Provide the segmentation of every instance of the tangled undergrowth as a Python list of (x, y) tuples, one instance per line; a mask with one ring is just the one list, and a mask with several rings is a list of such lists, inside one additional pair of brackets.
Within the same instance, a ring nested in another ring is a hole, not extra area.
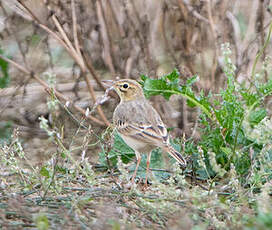
[[(271, 94), (272, 90), (271, 41), (272, 26), (271, 22), (272, 6), (269, 0), (219, 1), (205, 0), (140, 1), (30, 0), (0, 0), (0, 214), (0, 229), (195, 229), (241, 229), (256, 230), (271, 229), (272, 223), (271, 179), (272, 145)], [(113, 98), (105, 97), (98, 99), (106, 90), (101, 81), (119, 76), (123, 78), (138, 79), (142, 73), (140, 81), (147, 97), (156, 96), (150, 99), (169, 128), (169, 133), (178, 138), (171, 140), (171, 144), (187, 158), (188, 166), (184, 171), (172, 159), (158, 149), (153, 150), (151, 162), (152, 173), (147, 190), (143, 190), (143, 181), (145, 177), (146, 155), (142, 160), (137, 176), (137, 185), (131, 186), (130, 178), (135, 167), (135, 154), (122, 140), (110, 125), (111, 114), (116, 102)], [(171, 109), (167, 101), (171, 97)]]
[[(74, 148), (73, 139), (68, 146), (63, 139), (63, 128), (54, 124), (54, 114), (56, 107), (61, 106), (69, 112), (69, 106), (60, 104), (53, 92), (48, 102), (48, 106), (52, 114), (51, 125), (45, 117), (40, 117), (40, 127), (47, 132), (50, 141), (56, 145), (56, 150), (44, 165), (34, 166), (30, 159), (26, 156), (16, 129), (1, 145), (0, 154), (1, 165), (0, 204), (0, 219), (2, 228), (16, 229), (21, 228), (55, 229), (59, 228), (72, 229), (135, 229), (140, 228), (197, 229), (269, 229), (272, 225), (271, 179), (272, 175), (272, 130), (271, 111), (266, 107), (267, 99), (272, 92), (272, 71), (271, 60), (267, 57), (260, 72), (253, 70), (254, 84), (246, 85), (235, 80), (235, 68), (231, 60), (231, 51), (227, 43), (221, 47), (227, 85), (218, 95), (201, 93), (197, 96), (193, 89), (193, 84), (199, 79), (196, 75), (181, 85), (179, 73), (175, 70), (170, 74), (158, 79), (153, 79), (142, 75), (142, 85), (147, 97), (160, 94), (168, 100), (173, 93), (187, 98), (188, 106), (199, 108), (198, 127), (202, 135), (198, 141), (184, 138), (173, 140), (172, 144), (190, 160), (188, 168), (183, 171), (172, 160), (168, 159), (173, 165), (171, 170), (165, 170), (165, 157), (159, 149), (154, 150), (151, 161), (152, 175), (147, 191), (142, 190), (142, 179), (145, 175), (145, 158), (141, 161), (137, 186), (131, 187), (130, 178), (135, 166), (133, 162), (134, 153), (120, 138), (114, 129), (109, 128), (99, 137), (84, 119), (77, 120), (78, 128), (73, 137), (83, 130), (86, 136), (80, 146)], [(98, 163), (91, 163), (86, 156), (86, 149), (92, 145), (100, 145), (101, 151)], [(80, 160), (74, 157), (73, 152), (78, 150), (82, 152)], [(91, 144), (89, 140), (94, 135), (97, 141)], [(111, 147), (112, 138), (116, 139)]]

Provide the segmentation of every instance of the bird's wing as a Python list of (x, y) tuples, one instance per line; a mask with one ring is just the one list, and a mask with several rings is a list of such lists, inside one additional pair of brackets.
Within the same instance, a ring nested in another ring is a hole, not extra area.
[(132, 137), (140, 141), (154, 145), (158, 146), (162, 146), (168, 143), (168, 133), (163, 123), (151, 124), (146, 124), (128, 123), (120, 121), (118, 121), (117, 124), (117, 129), (119, 133), (123, 135)]

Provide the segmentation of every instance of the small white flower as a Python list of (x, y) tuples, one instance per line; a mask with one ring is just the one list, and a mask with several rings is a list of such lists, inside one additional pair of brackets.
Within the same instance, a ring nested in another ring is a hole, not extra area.
[(81, 156), (81, 161), (83, 162), (85, 158), (86, 154), (86, 150), (83, 150)]
[(89, 115), (89, 108), (88, 106), (85, 112), (85, 116), (88, 117)]
[(70, 101), (66, 101), (65, 106), (68, 107), (69, 107), (70, 103)]

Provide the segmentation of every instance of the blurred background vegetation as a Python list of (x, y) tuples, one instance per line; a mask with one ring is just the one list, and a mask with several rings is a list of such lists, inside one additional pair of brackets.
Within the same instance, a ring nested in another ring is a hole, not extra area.
[[(271, 117), (272, 111), (271, 88), (272, 69), (271, 65), (272, 47), (270, 38), (271, 32), (272, 4), (270, 0), (123, 0), (117, 1), (92, 0), (0, 0), (0, 143), (3, 155), (13, 152), (14, 156), (3, 163), (0, 191), (5, 202), (2, 221), (7, 223), (9, 208), (14, 201), (17, 205), (9, 221), (22, 220), (18, 225), (7, 224), (8, 227), (47, 227), (60, 224), (55, 217), (43, 213), (36, 217), (29, 210), (23, 218), (16, 216), (20, 208), (27, 206), (26, 198), (11, 198), (4, 191), (16, 191), (23, 196), (20, 192), (39, 191), (40, 201), (33, 201), (38, 207), (48, 194), (61, 194), (66, 189), (58, 182), (52, 182), (58, 173), (70, 176), (78, 186), (90, 186), (93, 179), (88, 167), (111, 171), (117, 166), (120, 172), (133, 171), (133, 164), (125, 170), (118, 159), (119, 154), (123, 163), (132, 162), (133, 152), (117, 137), (113, 145), (113, 134), (109, 127), (114, 109), (119, 100), (114, 94), (102, 105), (93, 110), (94, 104), (103, 97), (106, 90), (101, 81), (129, 78), (141, 81), (148, 96), (162, 94), (149, 98), (169, 129), (175, 146), (185, 152), (191, 162), (187, 174), (192, 180), (183, 198), (194, 202), (186, 204), (177, 213), (177, 207), (151, 204), (154, 197), (141, 197), (138, 192), (135, 197), (129, 195), (122, 200), (127, 209), (119, 212), (113, 208), (103, 215), (103, 207), (108, 201), (115, 207), (117, 202), (104, 197), (104, 202), (92, 206), (91, 221), (83, 210), (89, 201), (86, 197), (71, 198), (69, 205), (75, 205), (80, 211), (79, 218), (68, 220), (65, 211), (60, 214), (65, 220), (64, 224), (83, 226), (90, 221), (93, 227), (121, 229), (121, 223), (132, 223), (136, 217), (126, 217), (133, 210), (146, 216), (138, 219), (134, 227), (165, 228), (172, 225), (174, 229), (191, 229), (195, 225), (200, 229), (244, 229), (264, 229), (272, 223), (272, 218), (267, 210), (272, 210), (271, 203), (261, 211), (259, 205), (264, 197), (271, 201), (271, 140)], [(167, 178), (172, 174), (172, 161), (161, 155), (160, 151), (156, 150), (150, 167), (166, 170), (154, 172), (160, 180)], [(186, 91), (177, 89), (168, 100), (164, 100), (164, 91), (170, 81), (174, 88), (176, 83), (187, 86)], [(168, 183), (173, 187), (173, 195), (157, 194), (180, 201), (181, 197), (175, 193), (180, 186), (177, 179)], [(13, 173), (20, 175), (18, 180), (20, 185), (12, 187), (12, 177), (7, 178), (13, 165)], [(151, 80), (165, 79), (165, 89), (155, 82), (152, 89), (145, 85)], [(254, 159), (266, 152), (270, 157), (262, 159), (270, 164), (264, 166)], [(193, 108), (183, 95), (199, 99), (199, 105)], [(214, 106), (210, 117), (202, 114), (201, 108), (210, 108), (210, 101)], [(84, 175), (90, 183), (78, 181), (78, 177)], [(135, 199), (137, 209), (125, 199)], [(209, 122), (214, 112), (217, 119), (213, 124)], [(238, 218), (242, 211), (247, 215), (246, 219)], [(151, 93), (153, 89), (159, 89), (163, 93)], [(98, 197), (99, 190), (89, 193)], [(72, 167), (75, 173), (71, 176), (68, 172)], [(116, 183), (123, 188), (120, 181), (112, 179)], [(204, 188), (207, 196), (198, 191)], [(197, 162), (203, 154), (203, 162)], [(103, 225), (109, 217), (112, 221)], [(100, 192), (111, 194), (107, 189)], [(84, 172), (78, 167), (88, 168)], [(31, 179), (26, 179), (26, 175), (32, 175)], [(190, 214), (185, 215), (187, 206)], [(213, 198), (212, 190), (217, 191)], [(71, 186), (66, 180), (63, 184)], [(232, 171), (232, 162), (236, 168)], [(77, 211), (68, 206), (68, 210)], [(39, 208), (39, 212), (48, 212)], [(260, 124), (265, 118), (267, 122)], [(21, 161), (16, 161), (18, 155)], [(256, 199), (255, 192), (259, 194)], [(242, 184), (237, 184), (236, 179)]]
[[(188, 77), (198, 73), (200, 79), (195, 86), (197, 91), (216, 92), (226, 84), (226, 78), (223, 73), (222, 65), (223, 61), (220, 55), (220, 45), (229, 42), (233, 51), (232, 59), (237, 68), (235, 72), (237, 83), (250, 83), (252, 66), (258, 51), (264, 45), (271, 16), (271, 6), (269, 1), (133, 1), (75, 1), (72, 8), (70, 1), (1, 1), (1, 53), (25, 68), (27, 72), (10, 65), (8, 69), (2, 66), (3, 74), (1, 78), (1, 102), (1, 122), (11, 122), (13, 126), (19, 128), (21, 135), (26, 141), (30, 138), (32, 146), (39, 143), (44, 136), (39, 129), (39, 116), (48, 117), (50, 113), (46, 104), (48, 95), (44, 90), (44, 85), (40, 85), (29, 73), (33, 73), (41, 79), (47, 82), (51, 75), (56, 83), (55, 87), (69, 100), (84, 110), (88, 107), (92, 108), (96, 98), (102, 95), (104, 90), (101, 86), (101, 80), (106, 79), (128, 78), (137, 79), (142, 74), (155, 78), (170, 72), (176, 67), (180, 73), (180, 78), (185, 82)], [(158, 97), (153, 99), (154, 105), (164, 119), (168, 127), (175, 127), (174, 136), (184, 133), (188, 136), (192, 135), (191, 128), (195, 126), (196, 116), (195, 111), (191, 111), (180, 97), (171, 99), (170, 104)], [(110, 121), (117, 100), (113, 100), (102, 108), (106, 118)], [(91, 121), (93, 126), (104, 127), (108, 124), (101, 114), (95, 114), (97, 120)], [(91, 96), (86, 86), (85, 75), (87, 76), (95, 93)], [(269, 44), (261, 58), (261, 62), (271, 52)], [(65, 135), (69, 135), (69, 131), (71, 124), (65, 124)], [(57, 116), (69, 117), (60, 112)], [(199, 134), (194, 133), (195, 137)]]

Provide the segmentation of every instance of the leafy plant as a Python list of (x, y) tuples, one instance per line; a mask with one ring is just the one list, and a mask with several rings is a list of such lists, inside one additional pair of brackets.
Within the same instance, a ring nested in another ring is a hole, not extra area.
[(110, 151), (108, 152), (106, 152), (102, 145), (102, 150), (103, 150), (99, 155), (99, 160), (102, 165), (108, 167), (112, 166), (116, 166), (118, 159), (118, 157), (120, 157), (123, 163), (127, 163), (131, 161), (134, 157), (135, 155), (133, 150), (127, 145), (126, 144), (120, 136), (116, 132), (112, 135), (114, 135), (114, 144)]
[(187, 81), (185, 85), (180, 85), (180, 79), (179, 81), (180, 76), (176, 68), (173, 72), (158, 79), (151, 79), (144, 75), (141, 76), (143, 89), (146, 97), (148, 98), (154, 95), (160, 95), (164, 96), (168, 100), (173, 94), (181, 95), (187, 99), (188, 105), (192, 107), (196, 106), (200, 107), (205, 114), (209, 117), (212, 118), (210, 103), (209, 102), (202, 92), (200, 96), (196, 96), (192, 89), (192, 85), (198, 80), (198, 76), (196, 75), (189, 79)]
[[(10, 79), (8, 71), (9, 66), (7, 62), (0, 58), (0, 91), (2, 87), (3, 88), (4, 88), (8, 86)], [(10, 139), (11, 135), (11, 124), (10, 122), (6, 122), (8, 123), (0, 124), (0, 144), (2, 144)], [(4, 53), (2, 49), (0, 47), (0, 54), (2, 54)]]
[[(6, 88), (9, 83), (10, 79), (9, 75), (8, 70), (9, 67), (8, 62), (7, 62), (4, 60), (0, 58), (0, 88)], [(3, 50), (0, 47), (0, 54), (4, 54)]]
[(11, 122), (7, 122), (3, 123), (0, 123), (0, 145), (6, 143), (4, 142), (8, 142), (10, 139), (12, 132), (12, 126)]
[[(188, 140), (184, 148), (185, 153), (192, 156), (192, 163), (191, 168), (195, 170), (198, 176), (204, 179), (208, 179), (222, 177), (231, 169), (231, 165), (234, 165), (236, 172), (239, 176), (240, 181), (245, 184), (251, 182), (246, 179), (252, 164), (260, 163), (260, 154), (267, 150), (266, 144), (272, 144), (271, 127), (271, 121), (267, 117), (267, 112), (263, 104), (264, 98), (272, 94), (272, 78), (265, 82), (260, 80), (256, 82), (255, 89), (249, 88), (243, 84), (238, 84), (235, 80), (235, 73), (236, 67), (232, 64), (231, 57), (231, 51), (228, 44), (223, 44), (222, 49), (223, 59), (225, 64), (223, 68), (226, 78), (226, 87), (220, 90), (218, 95), (210, 93), (206, 96), (202, 90), (198, 95), (192, 88), (193, 84), (198, 81), (198, 76), (194, 76), (190, 78), (182, 85), (180, 82), (180, 75), (176, 69), (171, 73), (155, 80), (143, 75), (141, 84), (147, 98), (154, 95), (162, 95), (168, 100), (173, 95), (182, 95), (187, 101), (188, 106), (193, 107), (199, 107), (202, 112), (199, 117), (200, 125), (199, 130), (201, 137), (198, 143), (193, 140)], [(133, 150), (126, 145), (116, 132), (114, 136), (115, 141), (112, 149), (106, 154), (104, 150), (100, 155), (100, 162), (104, 165), (108, 165), (110, 161), (113, 166), (116, 166), (119, 155), (123, 163), (129, 163), (134, 156)], [(156, 150), (154, 152), (157, 158), (161, 156), (161, 152)], [(138, 174), (144, 176), (144, 170), (141, 174), (141, 168)], [(145, 165), (145, 156), (141, 162)], [(264, 134), (259, 135), (260, 131)], [(271, 176), (272, 172), (268, 170)], [(157, 164), (154, 160), (153, 164)], [(269, 168), (266, 164), (265, 168)]]
[[(135, 160), (135, 155), (134, 150), (129, 147), (123, 140), (119, 135), (116, 131), (113, 135), (114, 135), (114, 144), (109, 152), (106, 152), (102, 145), (102, 150), (103, 150), (99, 155), (99, 161), (101, 165), (107, 168), (114, 167), (118, 166), (118, 159), (119, 159), (123, 162), (121, 163), (127, 164), (134, 160)], [(157, 148), (152, 151), (150, 165), (152, 168), (163, 169), (164, 167), (164, 163), (162, 155), (162, 151), (158, 148)], [(147, 155), (143, 153), (141, 161), (137, 174), (137, 176), (141, 178), (145, 178), (146, 174), (146, 165)], [(168, 172), (161, 170), (163, 171), (155, 171), (154, 174), (157, 179), (165, 178), (169, 177), (169, 173), (166, 173)], [(133, 164), (129, 169), (131, 176), (135, 169), (136, 164)]]
[[(239, 85), (235, 80), (235, 71), (236, 67), (232, 64), (231, 57), (231, 51), (228, 44), (223, 44), (222, 49), (225, 64), (223, 69), (226, 77), (226, 88), (220, 90), (220, 94), (213, 94), (210, 92), (207, 96), (201, 91), (198, 96), (192, 89), (192, 85), (199, 79), (196, 75), (188, 79), (184, 85), (180, 85), (180, 75), (176, 69), (171, 73), (158, 79), (152, 79), (146, 76), (142, 76), (142, 85), (146, 96), (160, 95), (164, 96), (167, 100), (174, 94), (183, 96), (187, 101), (188, 106), (192, 107), (196, 106), (200, 108), (202, 112), (199, 118), (201, 126), (199, 130), (201, 134), (201, 138), (197, 145), (203, 152), (206, 170), (203, 170), (198, 161), (201, 157), (195, 153), (195, 149), (185, 149), (185, 153), (193, 155), (193, 168), (197, 168), (197, 173), (204, 178), (219, 177), (214, 169), (219, 167), (215, 164), (220, 164), (222, 169), (226, 172), (230, 169), (230, 165), (233, 164), (238, 174), (244, 176), (248, 174), (251, 166), (255, 161), (258, 161), (259, 155), (264, 147), (262, 144), (269, 142), (271, 145), (271, 128), (262, 126), (262, 132), (266, 133), (270, 133), (263, 137), (261, 142), (258, 138), (251, 138), (249, 133), (258, 128), (265, 120), (267, 125), (270, 121), (267, 117), (267, 112), (262, 103), (265, 97), (272, 94), (272, 79), (266, 82), (256, 82), (255, 90), (251, 89), (247, 89), (245, 85)], [(211, 154), (215, 154), (215, 161), (211, 160)], [(191, 146), (192, 139), (185, 146)], [(246, 177), (240, 177), (241, 181)], [(252, 150), (254, 153), (252, 157)]]

